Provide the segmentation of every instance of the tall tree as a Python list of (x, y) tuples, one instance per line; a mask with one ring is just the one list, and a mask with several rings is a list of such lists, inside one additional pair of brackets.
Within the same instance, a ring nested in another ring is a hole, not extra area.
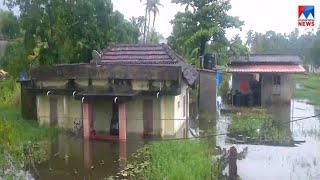
[(130, 22), (126, 21), (121, 13), (117, 11), (113, 11), (113, 6), (111, 0), (72, 0), (68, 1), (62, 0), (44, 0), (40, 1), (22, 0), (7, 0), (5, 2), (8, 7), (17, 6), (20, 8), (20, 17), (22, 29), (24, 30), (24, 45), (29, 58), (34, 64), (78, 63), (88, 61), (91, 57), (92, 49), (101, 50), (111, 42), (128, 43), (134, 43), (138, 41), (139, 32), (137, 28), (133, 26)]
[(230, 44), (225, 36), (226, 29), (231, 28), (239, 28), (244, 24), (236, 17), (231, 16), (226, 13), (231, 9), (231, 6), (229, 0), (220, 0), (222, 1), (210, 0), (203, 1), (195, 0), (172, 0), (172, 2), (182, 5), (186, 7), (184, 12), (180, 12), (176, 14), (174, 20), (172, 21), (173, 27), (173, 31), (171, 36), (169, 39), (169, 44), (173, 46), (180, 53), (190, 59), (196, 59), (205, 53), (205, 48), (208, 42), (216, 47), (224, 48), (224, 46)]
[(20, 36), (21, 35), (20, 30), (20, 26), (18, 17), (13, 14), (13, 12), (9, 11), (2, 11), (1, 9), (0, 14), (0, 26), (1, 34), (5, 37), (3, 38), (10, 39), (14, 39)]
[[(146, 3), (144, 4), (145, 6), (145, 10), (144, 23), (143, 38), (144, 42), (148, 41), (147, 40), (147, 21), (148, 13), (150, 9), (150, 1), (152, 0), (146, 0)], [(142, 2), (142, 0), (139, 1)]]
[(164, 7), (163, 6), (160, 2), (160, 0), (151, 0), (151, 6), (153, 14), (153, 24), (152, 28), (154, 31), (155, 27), (155, 22), (157, 14), (159, 14), (159, 6), (160, 6)]

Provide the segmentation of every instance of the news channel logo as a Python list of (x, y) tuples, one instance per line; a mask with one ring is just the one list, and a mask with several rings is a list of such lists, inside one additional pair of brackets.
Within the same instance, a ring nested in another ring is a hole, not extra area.
[(315, 26), (315, 9), (314, 5), (299, 5), (298, 8), (298, 26), (308, 27), (312, 27)]

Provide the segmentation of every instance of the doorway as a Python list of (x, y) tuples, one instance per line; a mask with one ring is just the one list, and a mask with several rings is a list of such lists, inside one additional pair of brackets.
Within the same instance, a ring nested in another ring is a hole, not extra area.
[(147, 137), (152, 136), (153, 132), (153, 101), (151, 100), (144, 100), (143, 105), (143, 122), (144, 132), (144, 136)]
[(112, 110), (112, 117), (110, 127), (110, 135), (113, 136), (119, 136), (119, 105), (114, 102), (113, 101)]

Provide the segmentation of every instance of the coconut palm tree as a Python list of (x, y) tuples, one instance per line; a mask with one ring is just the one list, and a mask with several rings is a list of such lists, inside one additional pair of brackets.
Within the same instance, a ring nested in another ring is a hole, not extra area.
[(159, 14), (159, 8), (157, 7), (162, 6), (163, 8), (163, 6), (160, 2), (160, 0), (151, 0), (151, 7), (153, 14), (153, 24), (152, 29), (156, 29), (153, 27), (155, 26), (155, 22), (157, 14)]
[[(148, 12), (152, 11), (151, 10), (150, 5), (151, 0), (146, 0), (146, 3), (144, 4), (145, 6), (145, 14), (144, 19), (145, 25), (144, 23), (143, 37), (145, 43), (147, 40), (147, 35), (146, 37), (147, 29), (147, 20)], [(150, 12), (149, 14), (149, 20), (150, 18)], [(139, 1), (142, 2), (142, 0)]]

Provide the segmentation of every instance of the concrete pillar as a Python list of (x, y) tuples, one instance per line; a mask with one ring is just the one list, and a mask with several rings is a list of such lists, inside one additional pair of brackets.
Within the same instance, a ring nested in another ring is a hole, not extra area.
[(164, 97), (161, 97), (160, 100), (160, 114), (161, 128), (161, 137), (164, 137), (164, 133), (165, 123), (164, 116), (165, 112), (163, 111), (165, 111), (164, 102)]
[(83, 102), (82, 108), (83, 114), (83, 133), (84, 133), (83, 135), (85, 139), (89, 139), (90, 138), (90, 134), (92, 129), (91, 124), (92, 126), (92, 106), (91, 102)]
[(70, 128), (68, 127), (67, 127), (68, 121), (68, 111), (67, 98), (65, 95), (63, 98), (63, 105), (64, 115), (63, 119), (64, 123), (63, 121), (62, 126), (63, 128)]
[(127, 122), (127, 114), (126, 103), (120, 103), (119, 106), (119, 139), (122, 140), (126, 140), (127, 138), (127, 126), (126, 128)]
[(38, 122), (41, 122), (40, 117), (41, 119), (40, 114), (40, 96), (38, 95), (36, 96), (36, 100), (37, 114), (37, 118)]
[(200, 74), (199, 83), (199, 112), (205, 114), (210, 114), (212, 115), (216, 113), (216, 72), (211, 70), (199, 70), (199, 76)]

